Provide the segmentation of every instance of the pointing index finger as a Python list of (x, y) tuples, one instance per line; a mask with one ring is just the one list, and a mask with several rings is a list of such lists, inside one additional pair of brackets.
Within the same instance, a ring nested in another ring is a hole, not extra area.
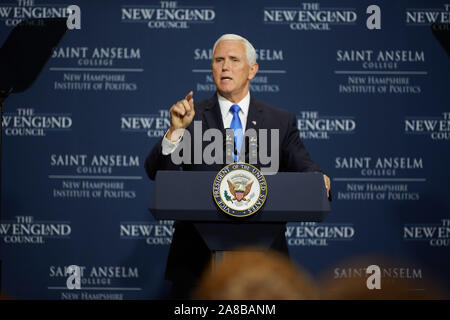
[(192, 90), (186, 95), (185, 99), (189, 102), (189, 100), (191, 100), (193, 96), (193, 91)]

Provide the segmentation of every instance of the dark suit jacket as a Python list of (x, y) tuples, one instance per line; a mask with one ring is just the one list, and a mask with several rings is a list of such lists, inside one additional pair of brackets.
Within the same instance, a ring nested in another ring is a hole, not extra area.
[[(280, 148), (279, 171), (304, 172), (322, 171), (312, 160), (308, 152), (299, 137), (295, 115), (283, 110), (272, 107), (251, 97), (246, 126), (246, 130), (252, 128), (257, 129), (279, 129), (279, 144)], [(203, 269), (210, 261), (210, 252), (193, 225), (189, 223), (175, 222), (175, 229), (169, 254), (166, 270), (166, 279), (174, 281), (189, 278), (194, 281), (201, 273)], [(195, 104), (195, 114), (194, 121), (202, 120), (202, 132), (209, 128), (216, 128), (225, 131), (218, 101), (217, 94), (210, 98)], [(158, 170), (180, 170), (180, 166), (176, 166), (172, 163), (170, 155), (166, 156), (162, 155), (161, 139), (154, 147), (146, 159), (145, 168), (150, 179), (154, 179)], [(185, 164), (181, 166), (183, 170), (212, 171), (217, 172), (227, 164), (208, 165), (204, 164), (194, 164)], [(284, 231), (273, 244), (271, 248), (288, 254)], [(187, 129), (194, 140), (193, 123)], [(268, 166), (259, 163), (253, 165), (259, 168)], [(204, 142), (204, 147), (211, 142)]]

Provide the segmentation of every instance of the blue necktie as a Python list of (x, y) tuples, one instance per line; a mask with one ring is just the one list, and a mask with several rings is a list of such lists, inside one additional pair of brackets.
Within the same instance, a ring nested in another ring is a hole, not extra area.
[[(230, 110), (233, 114), (233, 118), (231, 122), (230, 127), (234, 132), (234, 136), (235, 148), (239, 154), (240, 151), (242, 146), (243, 134), (242, 125), (239, 116), (239, 110), (241, 109), (239, 105), (235, 104), (230, 107)], [(234, 157), (235, 162), (237, 162), (239, 157), (236, 153)]]

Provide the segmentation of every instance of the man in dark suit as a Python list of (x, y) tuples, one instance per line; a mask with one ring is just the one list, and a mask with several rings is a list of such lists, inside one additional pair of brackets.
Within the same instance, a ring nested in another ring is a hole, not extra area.
[[(279, 166), (278, 171), (312, 172), (323, 172), (313, 161), (299, 137), (295, 115), (283, 110), (275, 108), (267, 104), (250, 97), (249, 88), (250, 80), (254, 78), (258, 70), (255, 48), (245, 39), (237, 35), (225, 34), (216, 41), (213, 50), (212, 73), (217, 90), (217, 94), (194, 105), (192, 90), (184, 99), (179, 101), (170, 108), (171, 125), (164, 138), (156, 144), (146, 160), (145, 166), (148, 176), (153, 180), (158, 170), (196, 170), (218, 171), (225, 166), (224, 162), (211, 165), (190, 162), (178, 165), (172, 161), (171, 154), (177, 149), (186, 129), (194, 139), (193, 121), (201, 121), (202, 129), (216, 128), (222, 131), (238, 122), (244, 132), (249, 129), (279, 129), (279, 135)], [(166, 279), (173, 281), (173, 298), (188, 298), (191, 291), (200, 275), (211, 259), (211, 254), (208, 248), (192, 224), (188, 223), (174, 222), (175, 229), (169, 254), (166, 270)], [(283, 232), (272, 245), (273, 249), (288, 254), (288, 249)], [(324, 173), (324, 182), (329, 195), (330, 180)], [(261, 162), (254, 165), (261, 168)]]

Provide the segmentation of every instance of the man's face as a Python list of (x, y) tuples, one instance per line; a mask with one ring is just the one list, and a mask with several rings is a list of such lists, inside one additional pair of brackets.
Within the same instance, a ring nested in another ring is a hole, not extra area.
[(238, 102), (244, 98), (247, 93), (250, 81), (255, 75), (258, 69), (257, 63), (255, 63), (250, 66), (247, 61), (245, 47), (243, 42), (238, 40), (224, 40), (217, 45), (213, 54), (212, 69), (214, 82), (220, 94), (226, 98), (234, 102)]

